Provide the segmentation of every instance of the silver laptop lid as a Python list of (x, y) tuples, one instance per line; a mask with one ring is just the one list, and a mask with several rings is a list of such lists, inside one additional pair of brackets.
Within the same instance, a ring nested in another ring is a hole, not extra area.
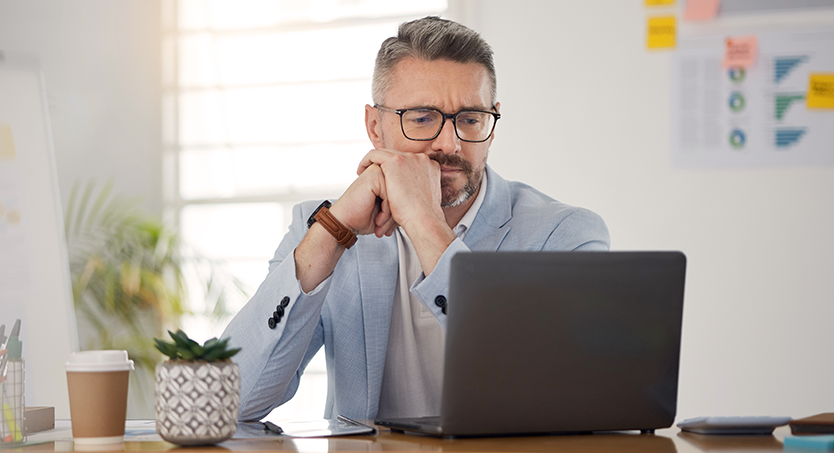
[(619, 430), (646, 430), (672, 426), (676, 410), (686, 257), (678, 252), (474, 252), (457, 254), (453, 259), (450, 282), (441, 423), (444, 435), (482, 435)]

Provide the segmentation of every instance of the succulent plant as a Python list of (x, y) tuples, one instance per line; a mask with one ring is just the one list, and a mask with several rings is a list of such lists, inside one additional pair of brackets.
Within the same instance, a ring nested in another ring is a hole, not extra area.
[(190, 339), (185, 332), (179, 330), (175, 333), (168, 331), (174, 342), (168, 342), (155, 338), (156, 348), (163, 354), (173, 360), (177, 360), (194, 362), (198, 361), (213, 362), (227, 360), (241, 350), (241, 348), (229, 349), (228, 344), (229, 339), (219, 340), (216, 338), (209, 339), (201, 346), (195, 341)]

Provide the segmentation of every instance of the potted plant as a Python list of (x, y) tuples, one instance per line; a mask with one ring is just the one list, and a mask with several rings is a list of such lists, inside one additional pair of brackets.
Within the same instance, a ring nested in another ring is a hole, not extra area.
[(157, 365), (155, 370), (156, 382), (156, 394), (155, 407), (157, 431), (164, 440), (179, 445), (204, 445), (218, 443), (230, 438), (235, 434), (240, 402), (240, 372), (238, 366), (229, 359), (241, 349), (228, 349), (228, 339), (220, 340), (213, 338), (200, 345), (188, 337), (181, 329), (174, 333), (168, 331), (173, 343), (154, 338), (157, 349), (170, 359)]

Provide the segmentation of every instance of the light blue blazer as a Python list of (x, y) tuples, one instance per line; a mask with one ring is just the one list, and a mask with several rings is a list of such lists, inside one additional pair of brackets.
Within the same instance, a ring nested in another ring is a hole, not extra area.
[[(255, 294), (230, 323), (223, 334), (233, 346), (243, 348), (234, 358), (242, 371), (240, 420), (259, 420), (295, 394), (304, 369), (319, 349), (324, 345), (328, 375), (328, 389), (324, 417), (330, 418), (340, 414), (356, 419), (372, 419), (377, 415), (398, 266), (398, 253), (396, 237), (360, 236), (355, 246), (344, 253), (331, 276), (309, 294), (303, 293), (295, 276), (294, 250), (307, 232), (306, 221), (321, 201), (308, 201), (295, 206), (291, 226), (270, 263), (268, 275)], [(434, 302), (438, 295), (448, 296), (448, 278), (451, 257), (458, 252), (509, 250), (540, 251), (608, 250), (610, 240), (605, 222), (593, 212), (561, 203), (526, 185), (505, 180), (487, 166), (488, 182), (484, 202), (462, 241), (458, 239), (451, 244), (431, 274), (412, 289), (445, 329), (445, 316)], [(284, 297), (288, 300), (282, 320), (271, 329), (267, 322)]]

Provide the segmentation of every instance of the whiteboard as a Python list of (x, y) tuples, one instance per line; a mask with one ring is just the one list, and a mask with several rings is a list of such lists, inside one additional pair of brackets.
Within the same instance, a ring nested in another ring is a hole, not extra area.
[(0, 323), (5, 324), (7, 336), (15, 319), (21, 319), (20, 338), (23, 342), (23, 357), (25, 361), (25, 406), (54, 406), (56, 418), (69, 418), (69, 405), (64, 367), (70, 353), (79, 350), (63, 224), (43, 75), (34, 58), (4, 56), (0, 52)]

